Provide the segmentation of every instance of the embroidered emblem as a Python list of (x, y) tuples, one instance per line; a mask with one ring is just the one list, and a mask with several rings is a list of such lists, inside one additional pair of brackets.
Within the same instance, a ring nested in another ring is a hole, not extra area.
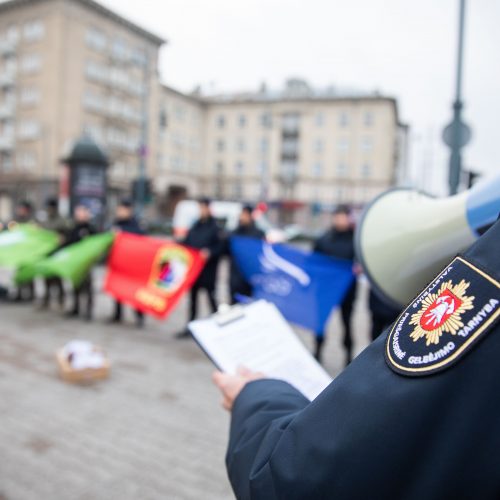
[(386, 343), (386, 360), (391, 368), (398, 373), (414, 376), (425, 375), (442, 370), (460, 359), (490, 328), (500, 315), (500, 285), (496, 280), (461, 257), (457, 257), (402, 313), (390, 331)]

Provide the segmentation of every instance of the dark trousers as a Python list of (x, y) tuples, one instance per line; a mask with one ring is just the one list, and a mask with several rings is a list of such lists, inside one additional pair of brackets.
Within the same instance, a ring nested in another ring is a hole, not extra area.
[(92, 316), (94, 298), (92, 276), (89, 272), (89, 274), (79, 286), (74, 289), (74, 301), (73, 308), (70, 314), (75, 316), (80, 314), (80, 309), (81, 303), (83, 300), (85, 308), (84, 313), (84, 317), (88, 320), (90, 320)]
[[(120, 301), (115, 301), (115, 308), (113, 318), (113, 320), (118, 322), (122, 320), (123, 310), (123, 305)], [(133, 311), (135, 312), (136, 319), (138, 323), (143, 323), (144, 313), (138, 310)]]
[(25, 300), (30, 301), (34, 300), (35, 291), (34, 287), (34, 283), (33, 281), (26, 283), (20, 285), (17, 289), (16, 294), (14, 299), (17, 303)]
[[(341, 304), (340, 309), (344, 332), (343, 343), (346, 354), (346, 364), (349, 364), (352, 359), (352, 349), (353, 343), (352, 338), (351, 321), (352, 313), (356, 297), (357, 283), (355, 280), (347, 292)], [(316, 332), (316, 339), (315, 358), (320, 361), (325, 338), (324, 331)]]
[[(197, 314), (198, 306), (198, 299), (199, 291), (203, 288), (195, 283), (195, 285), (191, 288), (190, 293), (190, 315), (189, 320), (192, 321), (196, 318)], [(204, 288), (206, 290), (208, 297), (211, 309), (214, 314), (217, 310), (217, 303), (215, 297), (215, 289)]]
[(63, 283), (61, 279), (57, 277), (45, 278), (45, 291), (42, 304), (43, 307), (49, 307), (50, 303), (52, 292), (55, 288), (56, 291), (57, 301), (60, 307), (64, 306), (64, 301), (65, 297)]

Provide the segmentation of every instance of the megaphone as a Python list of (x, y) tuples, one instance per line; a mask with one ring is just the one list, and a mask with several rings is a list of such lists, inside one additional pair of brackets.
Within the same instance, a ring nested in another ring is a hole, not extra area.
[(473, 188), (454, 196), (440, 199), (412, 189), (392, 189), (375, 198), (365, 210), (358, 225), (355, 236), (356, 255), (377, 295), (389, 305), (396, 308), (400, 308), (407, 303), (458, 253), (470, 246), (498, 217), (500, 210), (500, 174), (476, 184)]

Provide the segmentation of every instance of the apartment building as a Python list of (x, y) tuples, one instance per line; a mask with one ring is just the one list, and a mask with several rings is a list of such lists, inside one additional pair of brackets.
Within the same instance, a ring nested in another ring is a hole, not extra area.
[[(60, 160), (71, 143), (84, 132), (90, 133), (107, 152), (111, 160), (110, 183), (112, 188), (128, 189), (133, 178), (137, 176), (142, 153), (148, 170), (154, 173), (155, 143), (157, 120), (146, 121), (146, 117), (157, 115), (158, 85), (157, 61), (159, 48), (165, 41), (91, 0), (11, 0), (0, 4), (0, 210), (7, 211), (14, 198), (28, 196), (38, 202), (55, 191), (60, 172)], [(146, 157), (144, 144), (149, 145)]]
[(85, 132), (93, 137), (110, 157), (109, 178), (110, 194), (126, 193), (142, 168), (152, 183), (158, 204), (170, 211), (178, 198), (201, 195), (253, 202), (263, 200), (280, 207), (324, 207), (343, 202), (362, 204), (394, 184), (404, 170), (407, 127), (400, 124), (396, 99), (374, 93), (344, 91), (331, 87), (323, 89), (312, 88), (302, 79), (290, 79), (282, 89), (269, 89), (264, 85), (255, 92), (216, 95), (199, 92), (185, 94), (161, 83), (157, 65), (159, 49), (166, 41), (91, 0), (9, 0), (0, 4), (0, 220), (10, 214), (15, 200), (28, 197), (40, 205), (47, 195), (56, 193), (61, 170), (60, 162), (73, 142)]
[(372, 93), (343, 92), (333, 89), (313, 89), (303, 80), (294, 79), (287, 82), (283, 90), (273, 91), (263, 88), (254, 93), (212, 96), (183, 96), (167, 87), (163, 87), (162, 98), (163, 133), (173, 142), (160, 141), (164, 168), (158, 171), (157, 181), (163, 188), (174, 185), (177, 191), (184, 189), (192, 196), (204, 194), (225, 199), (278, 202), (284, 205), (328, 205), (343, 203), (363, 204), (396, 183), (399, 170), (404, 162), (407, 127), (399, 122), (396, 99)]

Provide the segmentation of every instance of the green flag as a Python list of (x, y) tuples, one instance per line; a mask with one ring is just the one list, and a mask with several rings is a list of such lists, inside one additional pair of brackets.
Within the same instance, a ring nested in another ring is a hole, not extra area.
[(14, 229), (0, 233), (0, 267), (6, 268), (10, 268), (17, 271), (15, 281), (20, 283), (17, 278), (17, 273), (24, 268), (29, 268), (56, 248), (60, 242), (57, 233), (43, 229), (35, 225), (29, 224), (21, 224)]
[(70, 280), (75, 287), (79, 286), (85, 278), (93, 265), (105, 254), (113, 242), (114, 238), (114, 233), (103, 233), (97, 235), (89, 236), (78, 242), (63, 248), (47, 258), (40, 261), (34, 266), (33, 275), (38, 276), (51, 277), (56, 276), (61, 278)]

